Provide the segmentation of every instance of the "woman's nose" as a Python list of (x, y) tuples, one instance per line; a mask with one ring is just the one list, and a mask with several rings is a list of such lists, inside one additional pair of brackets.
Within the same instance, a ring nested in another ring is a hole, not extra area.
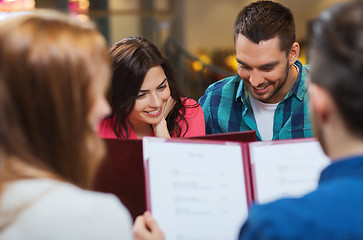
[(149, 105), (152, 107), (159, 107), (161, 105), (161, 101), (160, 98), (157, 93), (152, 93), (150, 99)]

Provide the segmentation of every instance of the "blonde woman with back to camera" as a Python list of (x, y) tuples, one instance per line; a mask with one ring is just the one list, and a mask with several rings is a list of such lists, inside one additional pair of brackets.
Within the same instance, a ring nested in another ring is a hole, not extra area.
[[(10, 18), (0, 21), (0, 183), (1, 191), (0, 214), (0, 239), (124, 239), (133, 239), (131, 217), (126, 209), (115, 196), (86, 190), (90, 185), (94, 171), (104, 154), (104, 145), (95, 133), (99, 119), (108, 114), (111, 110), (104, 96), (109, 84), (110, 72), (110, 62), (105, 41), (99, 32), (89, 23), (81, 23), (64, 15), (51, 11), (43, 11)], [(134, 232), (139, 239), (163, 239), (163, 235), (151, 215), (147, 213), (137, 219)]]

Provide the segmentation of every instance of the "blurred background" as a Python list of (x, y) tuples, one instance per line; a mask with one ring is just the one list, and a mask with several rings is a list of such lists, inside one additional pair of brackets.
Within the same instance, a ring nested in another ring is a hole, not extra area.
[[(233, 26), (235, 17), (242, 8), (253, 1), (241, 0), (0, 0), (1, 17), (5, 17), (10, 13), (28, 11), (39, 8), (50, 8), (69, 13), (85, 21), (94, 21), (110, 45), (118, 40), (135, 35), (145, 37), (156, 45), (170, 61), (176, 73), (178, 83), (185, 96), (198, 100), (203, 94), (208, 85), (225, 77), (236, 74), (236, 66), (233, 39)], [(290, 8), (295, 18), (297, 40), (303, 48), (299, 58), (305, 65), (306, 61), (305, 52), (307, 33), (307, 23), (314, 18), (325, 8), (339, 2), (348, 2), (343, 0), (275, 0)]]

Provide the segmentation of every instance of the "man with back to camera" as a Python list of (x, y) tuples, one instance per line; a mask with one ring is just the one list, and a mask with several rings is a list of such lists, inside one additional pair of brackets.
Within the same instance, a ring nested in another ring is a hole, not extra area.
[(321, 173), (318, 189), (300, 198), (283, 199), (264, 205), (255, 205), (251, 207), (248, 219), (242, 228), (239, 240), (250, 239), (317, 239), (321, 240), (348, 239), (363, 239), (363, 117), (363, 2), (352, 2), (337, 5), (323, 12), (320, 16), (311, 26), (311, 45), (309, 49), (309, 62), (311, 66), (311, 81), (309, 85), (310, 99), (310, 106), (315, 133), (325, 153), (332, 159), (332, 163)]
[(223, 79), (209, 86), (205, 93), (199, 100), (204, 112), (206, 125), (206, 133), (208, 134), (255, 130), (258, 140), (268, 140), (313, 137), (313, 132), (308, 114), (306, 81), (308, 73), (306, 67), (297, 59), (300, 51), (300, 46), (295, 40), (295, 25), (291, 11), (279, 3), (268, 1), (257, 1), (245, 7), (237, 16), (234, 26), (234, 40), (236, 52), (236, 60), (238, 64), (237, 75)]

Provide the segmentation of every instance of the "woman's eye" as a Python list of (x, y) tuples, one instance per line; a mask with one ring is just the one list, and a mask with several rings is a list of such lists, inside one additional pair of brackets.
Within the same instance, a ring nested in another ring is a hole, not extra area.
[(158, 90), (162, 90), (166, 88), (167, 87), (166, 84), (161, 86), (160, 87), (159, 85)]
[(135, 97), (138, 99), (144, 97), (146, 94), (140, 94)]

